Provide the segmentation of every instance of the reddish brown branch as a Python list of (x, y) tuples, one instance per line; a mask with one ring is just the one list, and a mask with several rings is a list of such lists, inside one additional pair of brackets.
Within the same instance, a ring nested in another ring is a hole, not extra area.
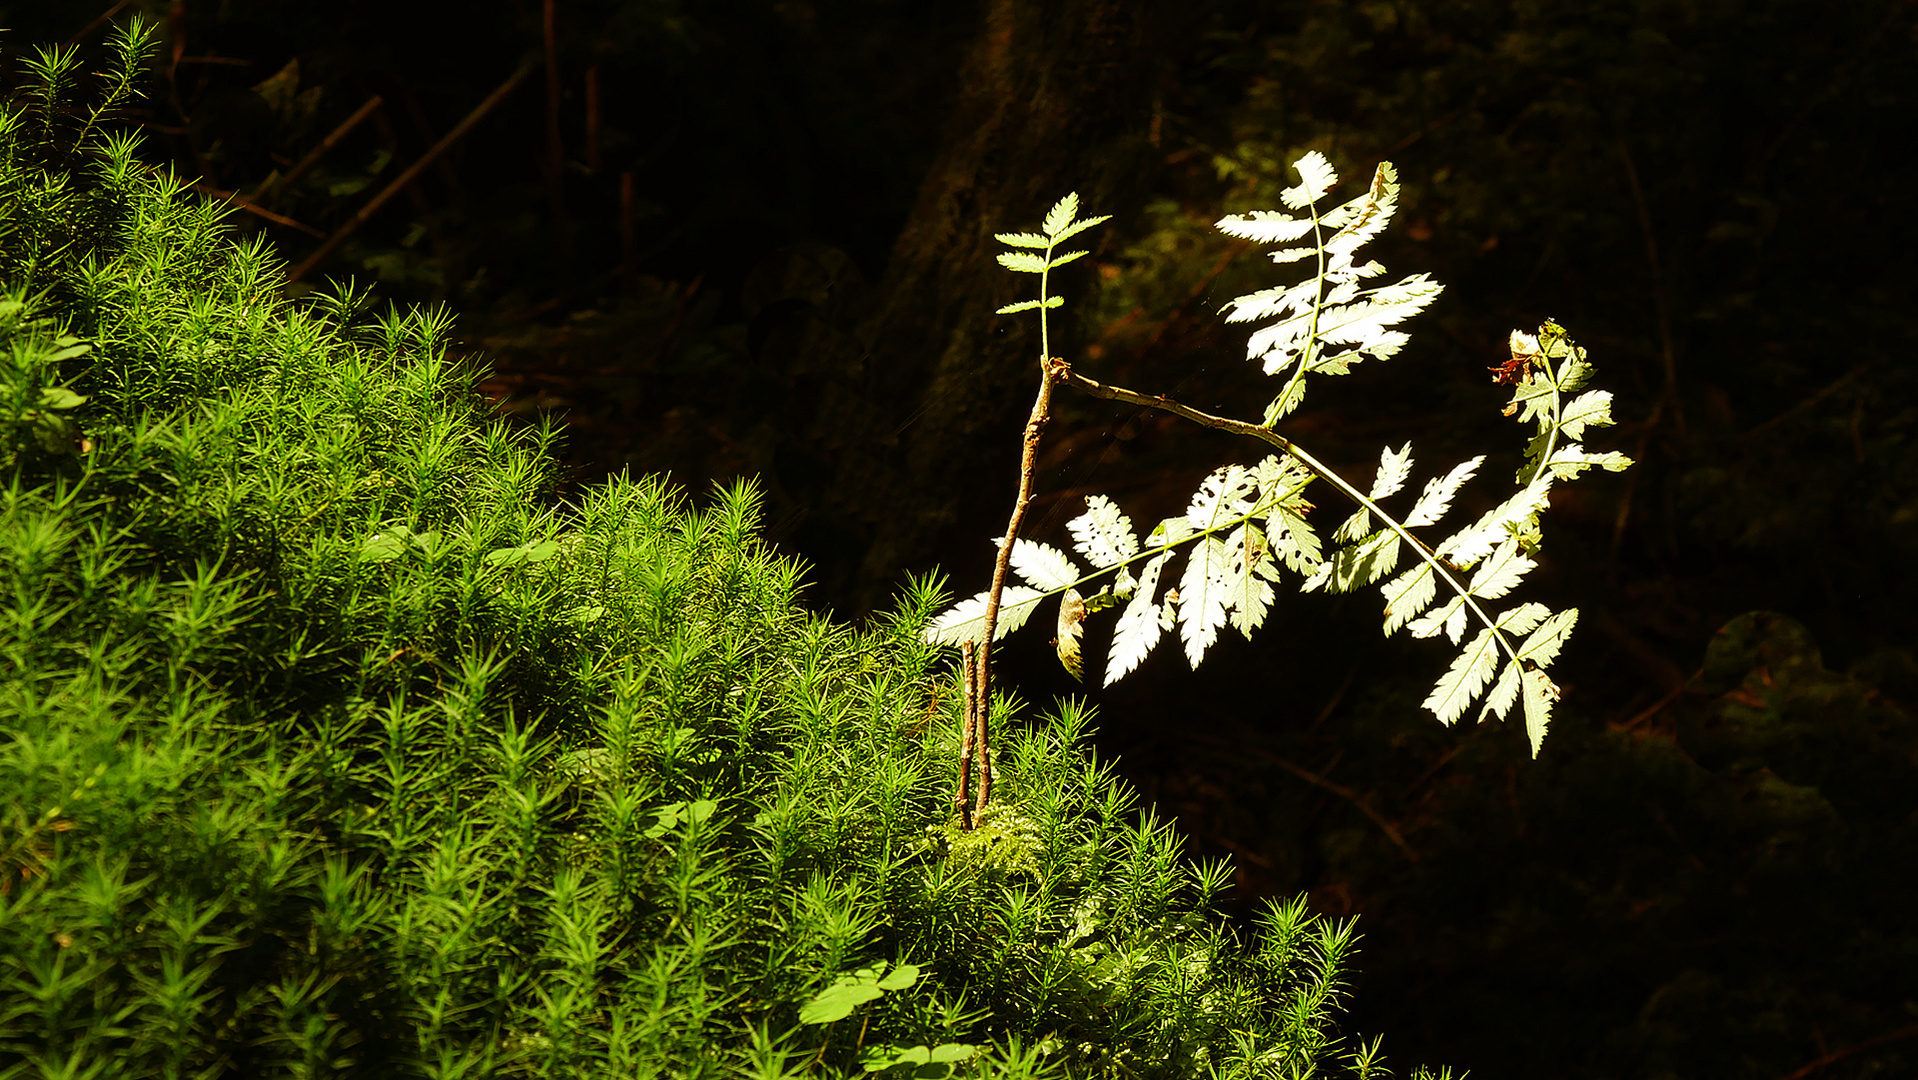
[(531, 67), (521, 67), (468, 114), (459, 124), (358, 211), (314, 252), (288, 274), (288, 282), (298, 281), (362, 226), (396, 194), (414, 181), (420, 173), (460, 140), (482, 119), (501, 103), (530, 73)]

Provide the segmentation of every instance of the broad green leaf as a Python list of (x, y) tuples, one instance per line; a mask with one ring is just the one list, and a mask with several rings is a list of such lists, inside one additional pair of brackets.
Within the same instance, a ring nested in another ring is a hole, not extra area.
[(48, 387), (42, 389), (38, 406), (44, 409), (72, 409), (82, 404), (89, 398), (77, 394), (64, 387)]
[(496, 549), (483, 557), (483, 561), (490, 565), (516, 565), (541, 562), (549, 558), (559, 550), (559, 544), (552, 540), (532, 542), (515, 547)]
[(918, 966), (911, 964), (900, 964), (889, 973), (878, 979), (876, 984), (881, 991), (895, 991), (905, 989), (911, 986), (919, 979), (921, 972)]
[(800, 1009), (799, 1018), (801, 1024), (812, 1025), (836, 1022), (849, 1016), (858, 1006), (879, 998), (884, 994), (872, 981), (842, 982), (826, 989)]
[(379, 533), (367, 539), (363, 544), (358, 556), (358, 561), (365, 563), (384, 563), (392, 561), (405, 552), (407, 545), (402, 538), (386, 533)]

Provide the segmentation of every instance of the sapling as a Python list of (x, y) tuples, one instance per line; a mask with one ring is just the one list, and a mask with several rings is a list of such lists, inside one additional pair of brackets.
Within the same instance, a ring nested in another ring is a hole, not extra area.
[[(992, 774), (988, 725), (991, 642), (1025, 624), (1044, 602), (1058, 596), (1056, 649), (1064, 667), (1079, 679), (1084, 619), (1105, 608), (1120, 608), (1103, 676), (1108, 686), (1136, 668), (1166, 633), (1175, 630), (1194, 669), (1227, 623), (1248, 638), (1270, 612), (1275, 586), (1289, 571), (1304, 591), (1346, 592), (1383, 582), (1383, 632), (1446, 638), (1461, 650), (1423, 702), (1447, 726), (1483, 698), (1478, 717), (1504, 717), (1521, 701), (1534, 757), (1561, 691), (1546, 673), (1577, 621), (1576, 608), (1555, 612), (1537, 601), (1496, 607), (1534, 567), (1552, 486), (1595, 466), (1618, 472), (1632, 464), (1622, 453), (1586, 451), (1579, 441), (1586, 429), (1611, 425), (1610, 392), (1587, 388), (1593, 369), (1562, 327), (1547, 320), (1536, 335), (1513, 331), (1509, 359), (1492, 370), (1494, 381), (1514, 388), (1503, 414), (1535, 427), (1512, 494), (1471, 524), (1437, 540), (1426, 538), (1485, 460), (1476, 456), (1429, 480), (1402, 516), (1383, 507), (1412, 479), (1412, 447), (1385, 448), (1369, 485), (1348, 481), (1274, 427), (1302, 403), (1309, 375), (1343, 375), (1364, 359), (1386, 360), (1409, 340), (1394, 326), (1425, 308), (1443, 288), (1424, 273), (1379, 286), (1365, 283), (1385, 273), (1377, 261), (1356, 262), (1355, 253), (1385, 227), (1396, 209), (1399, 187), (1395, 167), (1382, 162), (1365, 194), (1325, 211), (1319, 203), (1339, 180), (1327, 159), (1313, 150), (1293, 163), (1301, 181), (1280, 194), (1288, 211), (1256, 211), (1217, 222), (1222, 233), (1256, 243), (1285, 245), (1270, 254), (1276, 264), (1315, 260), (1308, 279), (1239, 296), (1224, 307), (1227, 322), (1265, 322), (1248, 340), (1247, 356), (1280, 382), (1258, 423), (1207, 414), (1171, 399), (1096, 382), (1050, 352), (1048, 313), (1065, 302), (1050, 292), (1050, 271), (1086, 254), (1057, 247), (1107, 217), (1079, 218), (1076, 193), (1058, 201), (1035, 232), (998, 234), (1006, 269), (1039, 275), (1039, 298), (1003, 306), (1002, 315), (1037, 310), (1041, 326), (1040, 387), (1025, 431), (1019, 490), (988, 589), (944, 612), (925, 631), (929, 640), (960, 647), (964, 690), (958, 806), (962, 828), (971, 828), (989, 799)], [(1019, 538), (1052, 389), (1058, 383), (1261, 440), (1279, 451), (1252, 465), (1219, 467), (1203, 480), (1184, 514), (1164, 519), (1141, 542), (1129, 518), (1104, 496), (1088, 496), (1085, 513), (1068, 524), (1075, 551), (1092, 566), (1088, 571), (1055, 547)], [(1325, 542), (1310, 521), (1306, 487), (1322, 479), (1357, 507)], [(1168, 568), (1184, 554), (1175, 582)]]

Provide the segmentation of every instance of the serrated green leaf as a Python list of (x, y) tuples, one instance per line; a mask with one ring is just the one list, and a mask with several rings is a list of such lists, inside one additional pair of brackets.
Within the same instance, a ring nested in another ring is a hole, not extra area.
[(1060, 243), (1086, 230), (1110, 219), (1110, 215), (1100, 215), (1094, 217), (1078, 221), (1068, 226), (1051, 238), (1054, 244)]
[(1578, 609), (1573, 608), (1554, 614), (1537, 627), (1517, 650), (1519, 658), (1527, 660), (1542, 668), (1550, 665), (1575, 627), (1578, 619)]
[(1519, 695), (1522, 670), (1517, 662), (1507, 661), (1497, 682), (1487, 696), (1479, 717), (1481, 723), (1490, 715), (1503, 721)]
[[(935, 619), (924, 632), (925, 639), (932, 643), (957, 646), (966, 641), (978, 642), (983, 636), (989, 590), (960, 602)], [(1044, 593), (1021, 586), (1011, 585), (1002, 589), (1001, 602), (995, 626), (994, 640), (1001, 638), (1024, 625), (1044, 597)]]
[(1039, 300), (1027, 300), (1003, 306), (995, 310), (995, 314), (1011, 314), (1042, 307), (1043, 302)]
[(1466, 589), (1473, 596), (1488, 599), (1499, 599), (1514, 587), (1538, 564), (1521, 553), (1521, 546), (1516, 538), (1510, 538), (1503, 543), (1479, 567)]
[(1041, 229), (1054, 243), (1073, 222), (1078, 210), (1079, 200), (1077, 193), (1073, 192), (1059, 200), (1046, 215)]
[(1374, 501), (1388, 497), (1402, 488), (1411, 471), (1412, 461), (1409, 440), (1396, 454), (1388, 447), (1382, 450), (1380, 465), (1369, 495)]
[(1023, 251), (1011, 251), (997, 254), (997, 261), (1006, 268), (1017, 272), (1042, 273), (1047, 270), (1047, 262), (1042, 256)]
[(1383, 632), (1387, 637), (1424, 611), (1436, 596), (1437, 578), (1430, 564), (1421, 560), (1409, 570), (1384, 585), (1382, 591), (1385, 602)]
[(1349, 592), (1374, 583), (1395, 569), (1400, 553), (1400, 541), (1398, 535), (1392, 531), (1380, 530), (1356, 545), (1339, 549), (1330, 560), (1331, 571), (1328, 583), (1330, 592), (1339, 593)]
[[(1227, 235), (1257, 243), (1279, 243), (1297, 239), (1312, 231), (1313, 223), (1310, 218), (1302, 218), (1276, 211), (1253, 211), (1247, 214), (1222, 218), (1214, 226)], [(1315, 247), (1291, 249), (1309, 254), (1317, 252)]]
[(1618, 451), (1590, 452), (1575, 444), (1556, 449), (1545, 465), (1558, 479), (1573, 479), (1590, 467), (1600, 467), (1613, 472), (1621, 471), (1633, 464), (1633, 460)]
[[(1014, 543), (1010, 561), (1011, 569), (1035, 589), (1048, 593), (1070, 587), (1084, 575), (1063, 552), (1051, 546), (1018, 538)], [(996, 552), (1001, 541), (995, 539), (992, 543)]]
[(1002, 243), (1017, 247), (1039, 249), (1043, 250), (1051, 246), (1052, 242), (1044, 236), (1038, 234), (1022, 232), (995, 234), (995, 239)]
[(1582, 394), (1565, 407), (1560, 416), (1559, 427), (1564, 439), (1576, 441), (1583, 437), (1586, 426), (1597, 427), (1611, 426), (1614, 422), (1610, 414), (1612, 395), (1609, 391), (1593, 390)]
[(1308, 152), (1296, 161), (1293, 166), (1301, 178), (1300, 184), (1286, 189), (1280, 195), (1285, 205), (1296, 210), (1305, 208), (1324, 195), (1337, 181), (1337, 175), (1327, 158), (1317, 150)]
[(1179, 587), (1179, 627), (1187, 658), (1192, 669), (1198, 667), (1205, 652), (1216, 642), (1218, 630), (1226, 622), (1226, 548), (1216, 536), (1205, 536), (1191, 549)]
[(1138, 554), (1139, 548), (1130, 519), (1103, 495), (1093, 495), (1086, 498), (1086, 513), (1068, 523), (1068, 528), (1074, 539), (1075, 548), (1096, 567), (1103, 568), (1114, 566)]
[(1445, 476), (1428, 481), (1419, 499), (1405, 520), (1404, 525), (1409, 528), (1435, 524), (1448, 510), (1458, 490), (1475, 475), (1485, 459), (1482, 454), (1457, 466)]
[(1075, 261), (1085, 256), (1088, 252), (1084, 250), (1077, 250), (1051, 259), (1048, 264), (1048, 268), (1055, 268)]
[(1531, 745), (1533, 759), (1537, 757), (1550, 723), (1552, 709), (1559, 697), (1558, 686), (1541, 670), (1533, 670), (1525, 673), (1521, 680), (1528, 737)]
[(1496, 641), (1490, 629), (1480, 629), (1435, 685), (1423, 705), (1448, 726), (1455, 722), (1477, 697), (1496, 669), (1497, 655)]
[(1434, 636), (1446, 628), (1447, 623), (1453, 619), (1455, 615), (1464, 611), (1464, 597), (1454, 596), (1442, 605), (1408, 623), (1406, 629), (1413, 638), (1426, 638)]
[(1137, 667), (1157, 642), (1162, 632), (1158, 618), (1158, 606), (1154, 598), (1161, 570), (1170, 556), (1170, 552), (1151, 559), (1140, 576), (1138, 585), (1115, 627), (1109, 653), (1104, 685), (1109, 686)]

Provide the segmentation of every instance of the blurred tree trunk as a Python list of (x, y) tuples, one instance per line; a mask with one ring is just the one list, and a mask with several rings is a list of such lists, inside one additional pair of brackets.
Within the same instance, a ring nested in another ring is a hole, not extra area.
[[(1145, 0), (987, 0), (981, 29), (965, 60), (960, 95), (906, 225), (892, 249), (883, 279), (848, 334), (808, 334), (795, 366), (812, 477), (781, 469), (786, 492), (806, 504), (808, 520), (792, 540), (815, 557), (817, 588), (846, 615), (885, 606), (908, 572), (943, 562), (961, 593), (984, 587), (990, 539), (1002, 532), (1016, 490), (1019, 433), (1037, 386), (1039, 341), (1035, 316), (995, 317), (997, 306), (1036, 295), (1036, 279), (1009, 274), (996, 264), (995, 232), (1033, 229), (1054, 200), (1076, 189), (1088, 213), (1126, 213), (1147, 197), (1158, 164), (1151, 134), (1156, 87), (1170, 27), (1159, 25)], [(1074, 305), (1087, 300), (1089, 259), (1059, 284)], [(1073, 321), (1055, 316), (1053, 352), (1067, 356)]]

